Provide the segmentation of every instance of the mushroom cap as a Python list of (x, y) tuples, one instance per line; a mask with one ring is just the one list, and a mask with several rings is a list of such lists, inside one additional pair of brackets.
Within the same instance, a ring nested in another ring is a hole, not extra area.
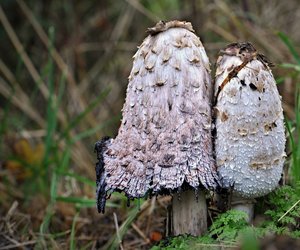
[(278, 92), (275, 81), (270, 69), (271, 63), (262, 55), (258, 53), (251, 43), (235, 43), (229, 45), (223, 50), (218, 58), (215, 83), (215, 110), (216, 138), (215, 142), (216, 162), (220, 179), (222, 186), (226, 188), (233, 187), (234, 194), (245, 198), (253, 198), (265, 195), (275, 189), (281, 177), (285, 156), (285, 131), (283, 119), (283, 112), (281, 104), (281, 98)]
[(133, 66), (129, 78), (126, 99), (123, 109), (123, 119), (116, 138), (100, 142), (96, 146), (99, 162), (96, 168), (98, 173), (97, 182), (98, 209), (103, 212), (106, 196), (113, 191), (124, 192), (128, 198), (144, 197), (145, 195), (166, 194), (179, 190), (184, 184), (195, 189), (200, 187), (213, 188), (217, 186), (217, 175), (212, 150), (211, 122), (211, 102), (213, 91), (211, 82), (209, 61), (201, 41), (194, 33), (190, 23), (177, 21), (167, 22), (159, 22), (155, 27), (148, 29), (149, 36), (145, 39), (134, 56)]

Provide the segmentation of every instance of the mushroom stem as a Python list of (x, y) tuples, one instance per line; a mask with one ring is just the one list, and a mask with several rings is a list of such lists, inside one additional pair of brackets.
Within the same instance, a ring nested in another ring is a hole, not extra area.
[[(185, 234), (189, 234), (194, 236), (198, 236), (202, 235), (206, 232), (207, 228), (207, 207), (206, 202), (205, 193), (202, 189), (199, 192), (198, 198), (196, 199), (194, 190), (188, 190), (177, 194), (173, 194), (172, 204), (171, 227), (171, 234), (175, 236)], [(182, 199), (179, 197), (184, 197)]]
[(231, 201), (231, 208), (236, 210), (245, 212), (246, 213), (248, 217), (247, 216), (247, 221), (248, 223), (252, 223), (254, 216), (254, 206), (255, 200), (253, 199), (247, 199), (243, 198), (233, 197)]

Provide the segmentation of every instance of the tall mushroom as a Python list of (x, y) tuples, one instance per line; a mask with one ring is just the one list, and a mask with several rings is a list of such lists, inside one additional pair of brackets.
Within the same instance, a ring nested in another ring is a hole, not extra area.
[(264, 56), (258, 53), (251, 43), (234, 43), (229, 45), (221, 52), (217, 62), (217, 66), (215, 84), (216, 138), (215, 142), (216, 160), (219, 176), (223, 187), (232, 188), (232, 204), (233, 208), (241, 209), (248, 213), (250, 221), (253, 215), (253, 199), (267, 194), (276, 188), (281, 178), (285, 156), (285, 137), (283, 117), (283, 112), (281, 104), (281, 98), (278, 92), (275, 81), (270, 68), (271, 64)]
[(212, 153), (211, 122), (211, 101), (213, 93), (210, 75), (209, 61), (201, 41), (194, 33), (192, 26), (189, 22), (173, 21), (165, 23), (161, 21), (154, 27), (148, 29), (148, 35), (134, 56), (133, 66), (129, 78), (126, 100), (123, 109), (123, 119), (116, 138), (102, 140), (95, 144), (99, 162), (96, 166), (97, 180), (97, 204), (99, 212), (104, 212), (105, 201), (113, 191), (124, 192), (129, 199), (162, 194), (181, 193), (181, 199), (173, 197), (173, 215), (172, 226), (174, 235), (186, 233), (198, 235), (205, 231), (207, 226), (206, 217), (207, 213), (204, 192), (200, 191), (198, 203), (195, 196), (199, 189), (210, 189), (216, 187), (216, 171)]

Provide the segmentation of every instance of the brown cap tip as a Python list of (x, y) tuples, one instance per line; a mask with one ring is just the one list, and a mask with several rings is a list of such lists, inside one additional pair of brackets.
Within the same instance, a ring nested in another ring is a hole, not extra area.
[(220, 51), (221, 55), (222, 54), (233, 56), (236, 56), (244, 58), (252, 58), (257, 55), (257, 51), (254, 47), (250, 42), (243, 42), (241, 43), (232, 43), (226, 46), (225, 49)]
[(146, 32), (150, 35), (154, 36), (155, 35), (159, 33), (167, 30), (171, 28), (184, 28), (192, 32), (194, 32), (194, 30), (191, 23), (190, 22), (174, 20), (175, 21), (164, 22), (166, 21), (159, 21), (154, 27), (148, 28)]
[(249, 42), (242, 42), (238, 43), (232, 43), (228, 45), (227, 45), (225, 49), (220, 51), (220, 54), (234, 56), (240, 57), (243, 61), (249, 59), (256, 59), (260, 61), (265, 65), (271, 67), (275, 66), (274, 65), (267, 57), (262, 54), (259, 54), (254, 46)]

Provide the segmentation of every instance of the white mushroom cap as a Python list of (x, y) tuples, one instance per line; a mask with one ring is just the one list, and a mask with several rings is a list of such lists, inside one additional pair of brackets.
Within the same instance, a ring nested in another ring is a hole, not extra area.
[(285, 156), (285, 131), (283, 119), (283, 112), (281, 104), (281, 98), (278, 92), (274, 78), (269, 67), (269, 63), (263, 55), (258, 54), (255, 48), (249, 43), (237, 43), (229, 45), (218, 59), (217, 66), (215, 83), (216, 115), (216, 139), (215, 144), (216, 158), (218, 171), (222, 185), (226, 188), (233, 187), (233, 194), (247, 198), (253, 198), (265, 195), (276, 188), (281, 177)]

